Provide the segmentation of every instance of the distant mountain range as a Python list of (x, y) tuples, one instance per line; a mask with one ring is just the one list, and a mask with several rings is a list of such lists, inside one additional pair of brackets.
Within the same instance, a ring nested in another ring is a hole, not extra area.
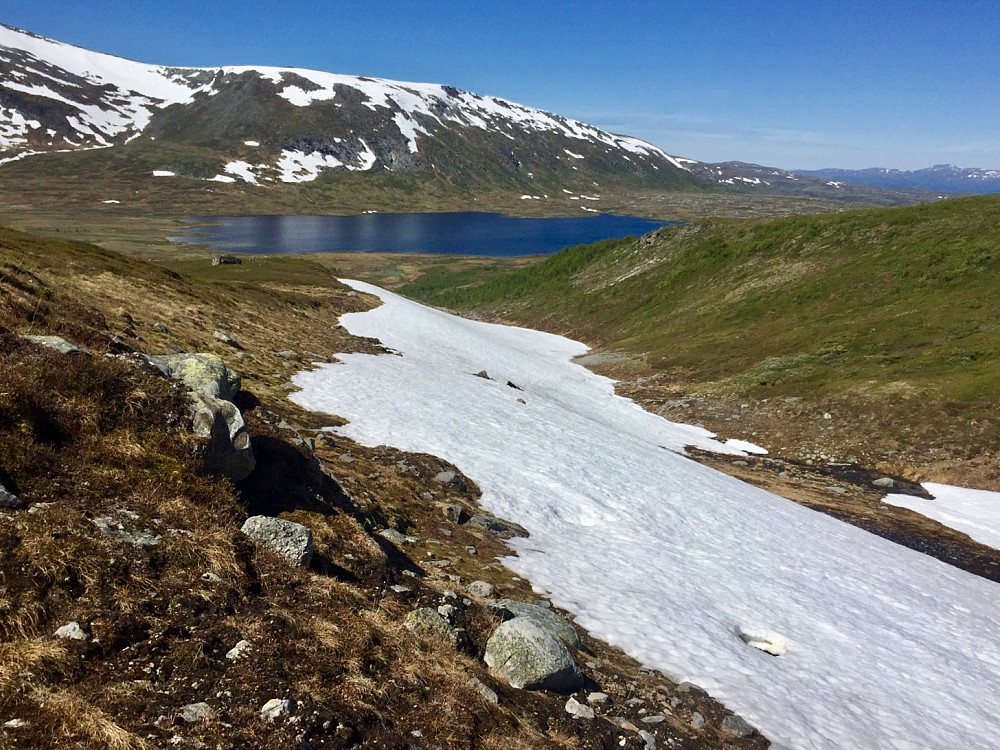
[(808, 171), (798, 170), (794, 174), (829, 180), (850, 182), (888, 189), (920, 189), (940, 192), (974, 194), (990, 194), (1000, 192), (1000, 169), (962, 168), (947, 164), (940, 164), (928, 168), (910, 171), (882, 168), (872, 168), (857, 170), (849, 170), (832, 168)]

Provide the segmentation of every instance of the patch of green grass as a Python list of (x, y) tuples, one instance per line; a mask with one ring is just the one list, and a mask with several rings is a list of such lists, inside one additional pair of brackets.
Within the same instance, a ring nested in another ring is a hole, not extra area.
[(988, 399), (1000, 389), (1000, 307), (993, 302), (1000, 279), (1000, 196), (983, 196), (911, 207), (763, 220), (713, 219), (658, 231), (648, 236), (573, 248), (510, 274), (486, 268), (467, 274), (430, 274), (400, 291), (416, 298), (456, 309), (496, 308), (516, 321), (578, 336), (587, 342), (644, 356), (650, 367), (729, 390), (763, 397), (786, 394), (843, 392), (871, 381), (906, 381), (950, 400)]

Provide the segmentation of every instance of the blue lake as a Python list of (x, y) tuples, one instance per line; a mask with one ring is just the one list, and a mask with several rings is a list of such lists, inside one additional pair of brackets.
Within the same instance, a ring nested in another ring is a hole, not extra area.
[(604, 214), (570, 218), (514, 218), (492, 213), (456, 212), (407, 214), (379, 213), (344, 216), (293, 216), (189, 217), (184, 221), (197, 224), (182, 235), (169, 238), (174, 242), (206, 244), (221, 252), (257, 254), (332, 252), (373, 252), (418, 253), (493, 256), (517, 256), (554, 253), (566, 247), (612, 238), (643, 234), (672, 223)]

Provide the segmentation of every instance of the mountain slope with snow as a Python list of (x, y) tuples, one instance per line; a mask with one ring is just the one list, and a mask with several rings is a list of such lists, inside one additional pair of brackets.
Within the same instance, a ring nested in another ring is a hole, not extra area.
[(493, 97), (487, 97), (436, 84), (409, 83), (290, 68), (239, 66), (215, 68), (176, 68), (143, 64), (83, 49), (0, 25), (0, 163), (37, 154), (107, 148), (126, 156), (149, 176), (156, 173), (187, 179), (252, 185), (311, 182), (328, 173), (356, 172), (423, 175), (462, 183), (545, 192), (561, 181), (627, 180), (652, 187), (704, 187), (677, 160), (651, 144), (626, 136), (615, 135), (577, 121)]
[(942, 164), (914, 171), (883, 168), (872, 168), (857, 170), (838, 169), (832, 168), (808, 171), (799, 169), (795, 174), (807, 177), (853, 182), (888, 189), (919, 189), (950, 193), (975, 194), (991, 194), (1000, 192), (1000, 169), (963, 168), (948, 164)]
[[(625, 648), (646, 665), (698, 683), (759, 726), (777, 748), (992, 748), (1000, 726), (994, 705), (1000, 690), (1000, 648), (994, 636), (1000, 623), (1000, 587), (696, 464), (676, 453), (686, 445), (712, 443), (705, 431), (669, 423), (614, 395), (612, 383), (568, 361), (587, 347), (552, 335), (455, 318), (354, 281), (354, 287), (380, 295), (381, 308), (341, 318), (352, 334), (377, 337), (402, 356), (352, 354), (294, 378), (303, 390), (293, 397), (302, 406), (347, 417), (351, 422), (337, 431), (368, 444), (384, 443), (446, 457), (482, 487), (482, 505), (525, 526), (532, 534), (514, 543), (516, 555), (505, 562), (597, 636)], [(485, 368), (492, 380), (472, 375)]]

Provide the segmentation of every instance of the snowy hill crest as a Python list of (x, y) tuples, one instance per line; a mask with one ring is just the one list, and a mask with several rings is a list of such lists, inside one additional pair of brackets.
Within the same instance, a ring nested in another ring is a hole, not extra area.
[[(657, 147), (631, 137), (615, 135), (577, 121), (494, 97), (478, 95), (439, 84), (409, 83), (291, 68), (236, 66), (217, 68), (177, 68), (145, 64), (94, 52), (0, 25), (0, 163), (39, 153), (121, 147), (140, 137), (173, 143), (209, 145), (224, 158), (214, 178), (198, 168), (185, 175), (226, 182), (309, 182), (327, 170), (372, 171), (457, 171), (483, 157), (504, 165), (509, 172), (579, 171), (583, 163), (601, 170), (649, 176), (665, 173), (686, 174), (684, 165)], [(452, 161), (435, 151), (434, 140), (447, 140), (449, 149), (468, 151)], [(160, 175), (180, 173), (165, 163)]]

